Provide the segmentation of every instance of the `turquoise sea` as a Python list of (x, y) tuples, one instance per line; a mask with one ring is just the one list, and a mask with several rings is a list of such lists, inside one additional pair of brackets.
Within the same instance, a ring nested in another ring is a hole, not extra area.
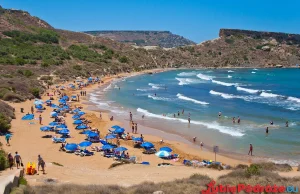
[[(196, 135), (198, 142), (203, 141), (209, 150), (214, 145), (218, 145), (222, 152), (229, 152), (247, 156), (250, 142), (254, 147), (254, 154), (258, 157), (266, 157), (270, 160), (283, 163), (288, 162), (296, 166), (300, 161), (300, 69), (219, 69), (215, 70), (207, 69), (190, 69), (169, 71), (155, 74), (148, 74), (117, 80), (102, 90), (94, 93), (90, 96), (90, 100), (97, 104), (99, 108), (111, 110), (115, 114), (127, 117), (129, 111), (133, 112), (135, 120), (142, 120), (141, 116), (145, 114), (144, 123), (149, 126), (180, 135), (190, 140)], [(231, 122), (233, 117), (242, 119), (240, 124)], [(265, 133), (265, 128), (269, 126), (269, 135)], [(189, 125), (187, 120), (190, 113), (191, 122)], [(222, 117), (218, 117), (218, 112), (222, 112)], [(284, 126), (287, 120), (290, 127)], [(270, 121), (274, 121), (274, 125), (270, 126)], [(184, 108), (184, 114), (181, 113)]]

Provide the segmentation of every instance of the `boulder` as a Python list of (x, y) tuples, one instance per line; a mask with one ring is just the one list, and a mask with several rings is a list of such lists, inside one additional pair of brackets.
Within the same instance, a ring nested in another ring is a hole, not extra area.
[(263, 46), (262, 49), (264, 51), (270, 51), (270, 47), (268, 46)]

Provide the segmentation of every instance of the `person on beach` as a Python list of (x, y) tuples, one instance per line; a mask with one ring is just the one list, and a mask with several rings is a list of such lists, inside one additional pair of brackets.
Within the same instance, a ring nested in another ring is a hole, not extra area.
[(273, 125), (275, 123), (272, 121), (270, 121), (270, 125)]
[(182, 111), (182, 116), (184, 113), (184, 108)]
[(137, 123), (135, 123), (135, 132), (137, 135)]
[(10, 146), (10, 144), (9, 140), (11, 139), (11, 135), (10, 134), (6, 134), (5, 137), (7, 147), (8, 146)]
[(178, 118), (180, 116), (180, 112), (178, 111), (177, 115), (178, 113)]
[(144, 138), (142, 134), (141, 133), (141, 136), (140, 136), (143, 143), (144, 139)]
[(145, 115), (142, 115), (142, 119), (144, 119)]
[(188, 124), (189, 122), (189, 125), (191, 120), (189, 116), (188, 118)]
[(42, 117), (43, 116), (39, 115), (39, 124), (42, 125)]
[(233, 123), (235, 123), (235, 117), (233, 117), (232, 120)]
[(222, 112), (220, 111), (218, 114), (219, 119), (222, 115)]
[(155, 95), (156, 97), (156, 92)]
[(130, 113), (130, 121), (132, 121), (133, 116), (131, 112)]
[(77, 94), (77, 101), (80, 102), (79, 94)]
[(11, 171), (13, 169), (14, 159), (11, 153), (8, 154), (8, 159), (7, 157), (9, 165)]
[(286, 121), (286, 127), (289, 127), (288, 121)]
[(173, 115), (175, 119), (176, 115), (176, 114)]
[(201, 141), (200, 143), (201, 151), (204, 145), (203, 141), (202, 143)]
[(99, 117), (100, 115), (100, 119), (102, 119), (102, 113), (101, 111)]
[(82, 91), (80, 91), (80, 95), (82, 96)]
[(239, 125), (240, 123), (240, 117), (238, 115), (238, 120), (237, 121)]
[(21, 166), (22, 161), (21, 156), (17, 153), (19, 152), (15, 152), (15, 154), (14, 159), (16, 163), (17, 169), (19, 169), (20, 164)]
[(35, 107), (31, 106), (31, 113), (34, 114), (34, 108)]
[(269, 128), (267, 127), (266, 127), (266, 134), (267, 136), (269, 132)]
[(134, 123), (133, 122), (131, 123), (132, 133), (134, 133)]
[(196, 140), (197, 137), (193, 137), (193, 141), (195, 144)]
[(250, 146), (248, 154), (249, 156), (250, 152), (252, 157), (253, 148), (253, 145), (251, 143)]

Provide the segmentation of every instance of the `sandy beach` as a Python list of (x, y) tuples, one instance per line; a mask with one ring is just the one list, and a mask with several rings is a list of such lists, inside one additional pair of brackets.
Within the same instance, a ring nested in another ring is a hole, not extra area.
[[(11, 146), (5, 146), (4, 138), (1, 139), (4, 149), (14, 154), (17, 150), (22, 157), (24, 165), (28, 162), (37, 162), (38, 153), (42, 156), (46, 163), (46, 173), (44, 176), (39, 170), (38, 174), (25, 177), (33, 185), (45, 183), (47, 179), (52, 179), (58, 183), (98, 184), (113, 184), (117, 183), (124, 186), (136, 184), (146, 181), (160, 182), (173, 180), (179, 178), (184, 178), (196, 173), (204, 174), (209, 176), (214, 179), (231, 171), (229, 170), (219, 171), (206, 168), (201, 168), (187, 167), (182, 164), (183, 159), (193, 160), (214, 159), (214, 153), (207, 150), (202, 150), (188, 142), (176, 141), (177, 137), (172, 134), (164, 133), (158, 130), (143, 126), (139, 124), (140, 133), (147, 131), (144, 135), (144, 139), (153, 143), (157, 149), (164, 146), (168, 146), (173, 149), (173, 153), (179, 154), (179, 161), (168, 160), (173, 166), (161, 167), (156, 166), (163, 161), (153, 154), (149, 155), (142, 154), (142, 149), (133, 148), (133, 141), (120, 140), (120, 145), (128, 148), (129, 156), (137, 156), (137, 162), (147, 161), (151, 165), (132, 164), (124, 165), (109, 169), (110, 165), (115, 162), (112, 158), (106, 158), (96, 151), (94, 156), (86, 157), (82, 157), (59, 151), (60, 143), (57, 144), (53, 143), (51, 138), (42, 138), (46, 133), (39, 130), (41, 126), (46, 126), (54, 119), (49, 117), (52, 110), (49, 106), (41, 115), (43, 119), (41, 125), (39, 124), (38, 117), (41, 113), (35, 113), (35, 119), (30, 121), (20, 120), (30, 109), (34, 101), (28, 101), (21, 103), (10, 103), (15, 109), (16, 118), (12, 122), (12, 126), (11, 131), (13, 135), (11, 141)], [(104, 138), (111, 126), (118, 125), (125, 128), (125, 132), (132, 133), (128, 123), (122, 122), (117, 120), (109, 121), (110, 112), (102, 112), (102, 119), (99, 118), (99, 110), (90, 110), (91, 106), (85, 97), (80, 97), (80, 102), (70, 102), (71, 105), (82, 106), (87, 115), (83, 116), (92, 122), (89, 125), (93, 128), (98, 128), (100, 132), (100, 138)], [(66, 139), (68, 143), (79, 143), (85, 140), (85, 136), (79, 133), (75, 128), (71, 114), (67, 114), (65, 118), (66, 123), (70, 131), (71, 138)], [(88, 94), (117, 78), (137, 75), (141, 73), (125, 73), (114, 76), (101, 78), (104, 83), (98, 84), (94, 84), (82, 89)], [(242, 161), (223, 156), (218, 156), (217, 160), (225, 164), (232, 166), (243, 163), (247, 165), (247, 162)], [(80, 91), (68, 89), (62, 91), (69, 95), (77, 95)], [(42, 95), (42, 101), (49, 100), (48, 96)], [(57, 104), (58, 96), (54, 96), (53, 104)], [(159, 72), (163, 70), (151, 70), (142, 73), (154, 72)], [(101, 146), (102, 144), (94, 142), (92, 146)], [(159, 144), (162, 138), (164, 139), (164, 144)], [(53, 162), (60, 164), (64, 166), (56, 166)], [(24, 108), (24, 113), (19, 112), (21, 108)], [(141, 134), (133, 134), (138, 137)], [(53, 131), (48, 133), (54, 135)], [(68, 85), (68, 82), (62, 85)]]

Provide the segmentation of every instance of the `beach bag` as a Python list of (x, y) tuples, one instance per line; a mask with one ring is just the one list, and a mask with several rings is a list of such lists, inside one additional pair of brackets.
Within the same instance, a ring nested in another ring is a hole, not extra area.
[(22, 162), (21, 163), (21, 167), (23, 167), (24, 166)]

